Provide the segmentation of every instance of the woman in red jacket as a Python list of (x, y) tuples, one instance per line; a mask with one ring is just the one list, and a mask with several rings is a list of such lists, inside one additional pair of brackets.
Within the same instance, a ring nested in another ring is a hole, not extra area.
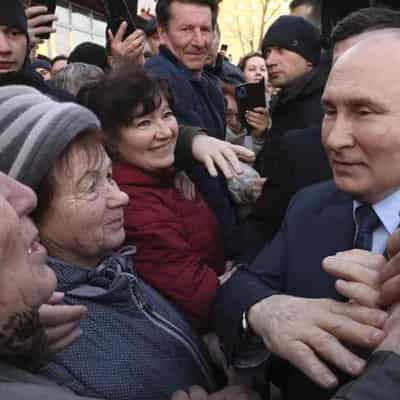
[(165, 83), (157, 78), (150, 76), (142, 70), (127, 70), (109, 76), (94, 86), (89, 106), (99, 117), (106, 135), (106, 144), (113, 159), (113, 175), (122, 190), (128, 194), (130, 199), (129, 204), (125, 210), (125, 227), (127, 235), (127, 243), (137, 246), (135, 258), (137, 270), (144, 280), (156, 288), (180, 308), (197, 327), (206, 329), (209, 309), (219, 285), (218, 276), (225, 272), (225, 265), (220, 228), (213, 212), (205, 202), (200, 194), (196, 192), (193, 200), (188, 200), (175, 186), (174, 153), (178, 132), (178, 125), (172, 110), (173, 105), (171, 96)]

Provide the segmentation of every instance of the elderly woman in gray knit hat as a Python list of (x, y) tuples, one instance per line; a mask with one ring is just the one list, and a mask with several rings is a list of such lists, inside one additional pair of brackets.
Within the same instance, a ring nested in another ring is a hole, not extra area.
[(79, 395), (121, 400), (169, 398), (174, 391), (197, 384), (212, 392), (217, 388), (200, 340), (184, 317), (166, 300), (137, 276), (132, 259), (135, 249), (131, 247), (119, 249), (125, 238), (123, 208), (128, 202), (128, 196), (121, 192), (112, 178), (111, 162), (102, 145), (98, 131), (99, 123), (94, 114), (82, 107), (70, 103), (59, 104), (29, 88), (15, 86), (0, 88), (0, 164), (0, 169), (34, 189), (38, 195), (38, 205), (32, 216), (38, 225), (42, 243), (47, 247), (49, 254), (48, 263), (58, 278), (58, 290), (64, 293), (64, 302), (71, 305), (84, 304), (88, 315), (81, 322), (82, 333), (79, 340), (54, 357), (42, 372), (49, 378), (71, 389)]

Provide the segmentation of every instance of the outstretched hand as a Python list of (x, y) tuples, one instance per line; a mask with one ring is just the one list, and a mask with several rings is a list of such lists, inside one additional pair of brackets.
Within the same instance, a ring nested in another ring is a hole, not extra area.
[(198, 135), (193, 139), (192, 152), (195, 159), (205, 165), (210, 175), (214, 177), (218, 176), (217, 168), (219, 168), (227, 179), (231, 179), (236, 174), (242, 174), (242, 169), (239, 160), (240, 159), (246, 162), (252, 162), (255, 160), (255, 156), (254, 152), (242, 146), (236, 145), (205, 135)]
[(252, 306), (249, 311), (248, 318), (252, 330), (263, 339), (267, 349), (289, 362), (322, 387), (332, 388), (336, 386), (338, 382), (336, 377), (328, 367), (328, 363), (352, 375), (357, 375), (362, 372), (366, 362), (345, 347), (345, 343), (361, 347), (374, 349), (385, 337), (382, 328), (388, 314), (382, 311), (348, 303), (343, 303), (328, 299), (308, 299), (282, 295), (274, 295)]

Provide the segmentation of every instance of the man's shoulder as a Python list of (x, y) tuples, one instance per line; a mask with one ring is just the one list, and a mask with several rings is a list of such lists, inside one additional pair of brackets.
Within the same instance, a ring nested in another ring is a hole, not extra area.
[(150, 72), (154, 72), (158, 74), (166, 74), (179, 73), (179, 68), (178, 70), (177, 66), (164, 56), (162, 55), (157, 55), (148, 59), (148, 60), (145, 65), (145, 69)]
[(300, 190), (293, 198), (289, 206), (288, 211), (292, 213), (319, 212), (326, 206), (331, 204), (335, 205), (341, 202), (351, 200), (350, 196), (344, 193), (337, 188), (333, 180), (323, 182), (312, 185)]

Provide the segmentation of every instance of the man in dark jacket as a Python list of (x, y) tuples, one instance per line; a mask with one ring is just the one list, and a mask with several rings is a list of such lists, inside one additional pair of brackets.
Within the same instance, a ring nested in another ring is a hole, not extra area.
[[(217, 84), (217, 78), (205, 72), (204, 67), (209, 56), (216, 22), (218, 7), (214, 0), (194, 0), (190, 1), (170, 0), (160, 0), (157, 4), (156, 11), (158, 22), (158, 30), (162, 44), (159, 49), (159, 55), (150, 58), (144, 66), (148, 71), (166, 79), (174, 96), (174, 112), (179, 124), (195, 126), (206, 129), (209, 135), (224, 140), (226, 127), (225, 116), (225, 104), (222, 92)], [(195, 169), (188, 171), (197, 188), (203, 195), (209, 205), (214, 211), (221, 225), (228, 254), (232, 255), (231, 249), (235, 222), (235, 217), (225, 182), (221, 177), (211, 178), (202, 167)]]
[(323, 113), (320, 101), (327, 76), (327, 71), (318, 67), (321, 55), (321, 39), (318, 30), (306, 20), (300, 17), (290, 16), (281, 16), (268, 30), (263, 40), (262, 49), (267, 65), (270, 83), (276, 88), (282, 89), (271, 106), (271, 116), (273, 125), (266, 138), (265, 144), (258, 156), (256, 165), (259, 172), (267, 176), (275, 169), (274, 158), (279, 148), (280, 139), (283, 133), (289, 130), (306, 128), (321, 125)]
[[(268, 68), (270, 81), (275, 88), (282, 89), (271, 105), (272, 127), (265, 137), (264, 145), (256, 160), (256, 169), (267, 179), (262, 192), (253, 210), (241, 227), (240, 235), (242, 239), (241, 261), (252, 261), (257, 253), (261, 250), (266, 242), (271, 240), (278, 230), (291, 197), (295, 191), (293, 183), (295, 172), (287, 161), (293, 157), (288, 154), (287, 145), (292, 148), (291, 142), (293, 137), (288, 131), (296, 130), (295, 141), (302, 145), (303, 155), (299, 152), (295, 156), (304, 157), (305, 164), (315, 162), (315, 167), (322, 170), (321, 177), (329, 179), (330, 171), (321, 146), (320, 140), (314, 133), (321, 125), (323, 113), (320, 101), (330, 67), (330, 60), (325, 57), (321, 61), (321, 39), (319, 31), (310, 23), (301, 17), (291, 16), (282, 16), (269, 28), (263, 40), (262, 49)], [(304, 161), (296, 160), (297, 164)]]

